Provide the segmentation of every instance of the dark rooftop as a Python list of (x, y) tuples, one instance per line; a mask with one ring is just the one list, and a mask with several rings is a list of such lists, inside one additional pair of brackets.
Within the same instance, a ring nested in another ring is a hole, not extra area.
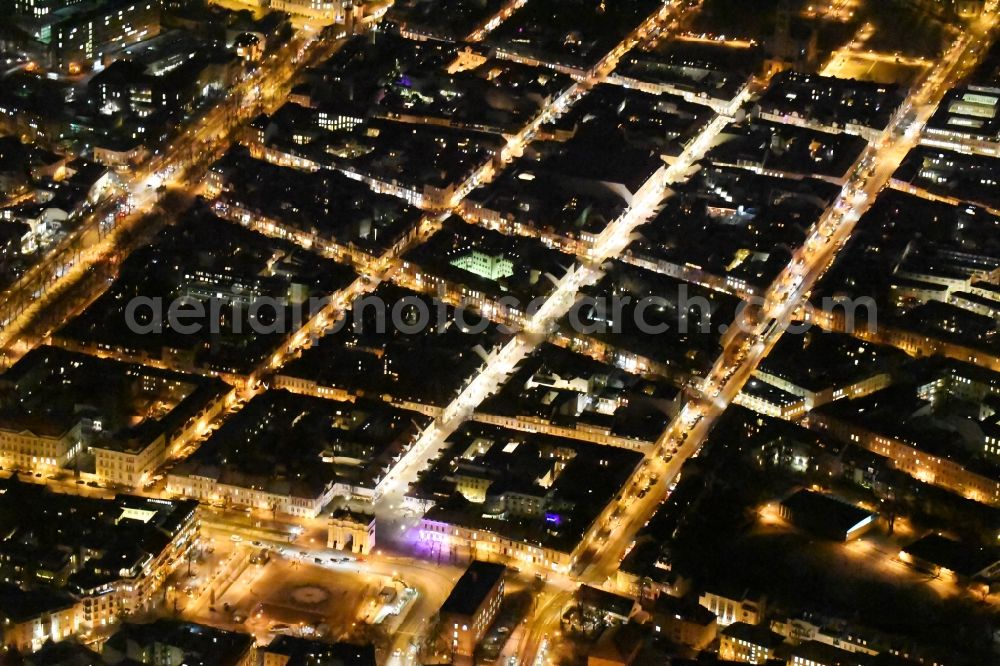
[(738, 640), (742, 640), (755, 645), (767, 648), (776, 648), (784, 642), (784, 638), (762, 625), (753, 625), (739, 622), (728, 625), (720, 634)]
[(103, 649), (104, 656), (120, 661), (119, 657), (143, 661), (144, 652), (151, 650), (160, 653), (165, 645), (183, 652), (183, 663), (189, 666), (234, 666), (243, 663), (248, 652), (254, 647), (254, 636), (218, 629), (203, 625), (164, 619), (147, 624), (124, 623), (119, 631), (108, 640)]
[(284, 666), (376, 666), (375, 649), (373, 645), (357, 645), (346, 643), (329, 643), (292, 636), (280, 635), (260, 651), (269, 654), (275, 654), (290, 657)]
[(972, 578), (986, 569), (1000, 562), (1000, 554), (996, 550), (973, 546), (936, 534), (930, 534), (903, 548), (902, 552), (919, 559), (941, 567), (964, 577)]
[(602, 612), (628, 618), (635, 603), (631, 598), (613, 593), (588, 585), (582, 585), (577, 592), (577, 598), (582, 605), (593, 607)]
[(796, 519), (821, 526), (825, 532), (847, 533), (867, 519), (872, 518), (875, 514), (824, 494), (802, 489), (780, 503), (785, 508), (792, 512)]
[(29, 590), (25, 590), (9, 583), (0, 583), (0, 617), (14, 623), (21, 623), (32, 619), (42, 614), (55, 612), (70, 608), (77, 603), (76, 599), (67, 593), (51, 588), (37, 588)]
[(500, 564), (478, 561), (473, 561), (454, 587), (451, 593), (442, 606), (441, 613), (451, 613), (459, 615), (470, 616), (476, 612), (492, 589), (503, 576), (506, 570), (505, 566)]
[(849, 652), (825, 643), (814, 641), (807, 641), (795, 647), (791, 652), (791, 656), (800, 660), (794, 663), (812, 663), (833, 666), (868, 666), (874, 663), (872, 657), (864, 653), (858, 652)]

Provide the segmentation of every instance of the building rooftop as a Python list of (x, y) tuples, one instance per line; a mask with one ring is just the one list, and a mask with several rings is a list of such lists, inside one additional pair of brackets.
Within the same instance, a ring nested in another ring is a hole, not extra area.
[(750, 75), (758, 69), (764, 57), (762, 49), (750, 44), (735, 46), (725, 43), (717, 44), (706, 41), (688, 41), (681, 39), (667, 39), (629, 51), (623, 58), (615, 72), (622, 76), (651, 84), (668, 85), (679, 90), (714, 99), (729, 100), (734, 97)]
[[(971, 383), (982, 381), (980, 375), (983, 371), (964, 373), (953, 366), (931, 362), (928, 368), (919, 363), (913, 371), (916, 382), (906, 381), (875, 392), (866, 397), (829, 403), (818, 408), (815, 413), (880, 435), (891, 437), (931, 455), (950, 460), (970, 471), (991, 478), (997, 474), (996, 463), (975, 454), (961, 428), (955, 426), (962, 421), (978, 422), (979, 404), (976, 396), (979, 392), (985, 398), (997, 377), (987, 377), (982, 389), (972, 388)], [(964, 395), (955, 392), (954, 387), (940, 386), (946, 390), (938, 395), (935, 385), (952, 378), (969, 385), (972, 393)], [(947, 395), (948, 400), (939, 400)]]
[(767, 91), (757, 104), (759, 109), (768, 113), (798, 116), (819, 124), (840, 126), (855, 125), (876, 129), (884, 129), (903, 97), (902, 92), (897, 86), (837, 78), (789, 70), (776, 75)]
[[(513, 296), (522, 313), (533, 298), (548, 294), (573, 264), (571, 255), (552, 249), (537, 238), (509, 236), (493, 230), (468, 224), (456, 216), (450, 216), (443, 223), (440, 229), (423, 244), (403, 254), (404, 261), (420, 268), (426, 274), (448, 280), (465, 288), (465, 294), (470, 296), (486, 294), (495, 298), (505, 295)], [(494, 264), (492, 271), (480, 265), (485, 262)]]
[[(634, 451), (586, 443), (545, 434), (522, 432), (476, 423), (466, 423), (448, 439), (448, 446), (432, 467), (424, 473), (412, 491), (416, 496), (433, 501), (435, 505), (425, 516), (426, 520), (491, 531), (511, 539), (570, 553), (610, 500), (618, 493), (642, 459), (642, 454)], [(481, 481), (486, 490), (476, 493), (462, 485), (462, 476)], [(521, 501), (531, 497), (530, 507), (522, 506)]]
[(416, 435), (420, 427), (430, 420), (423, 415), (398, 409), (380, 401), (364, 400), (345, 402), (301, 395), (280, 390), (272, 390), (254, 398), (210, 436), (189, 458), (173, 469), (172, 475), (212, 478), (221, 483), (305, 498), (320, 498), (335, 482), (372, 488), (381, 480)]
[(972, 85), (953, 89), (948, 92), (935, 114), (928, 122), (927, 131), (933, 136), (952, 134), (980, 138), (993, 141), (1000, 141), (1000, 88)]
[(986, 575), (986, 571), (1000, 564), (1000, 553), (995, 549), (972, 546), (938, 534), (929, 534), (903, 548), (901, 552), (912, 557), (940, 567), (966, 578), (973, 578)]
[(53, 347), (40, 347), (28, 353), (0, 377), (0, 388), (5, 390), (9, 399), (0, 410), (0, 428), (16, 431), (26, 430), (40, 435), (58, 437), (79, 425), (82, 429), (81, 435), (92, 447), (120, 450), (140, 450), (161, 436), (170, 437), (214, 399), (224, 392), (225, 384), (221, 381), (101, 358)]
[(704, 626), (716, 623), (717, 616), (705, 607), (691, 600), (673, 596), (669, 594), (660, 594), (655, 601), (653, 608), (654, 615), (667, 616)]
[(620, 617), (628, 618), (631, 614), (635, 602), (632, 598), (610, 592), (588, 585), (581, 585), (576, 592), (576, 598), (581, 605), (593, 608), (600, 612)]
[[(995, 209), (1000, 207), (1000, 196), (997, 192), (997, 184), (1000, 180), (1000, 158), (983, 155), (970, 155), (958, 149), (952, 150), (930, 146), (920, 146), (910, 152), (895, 173), (894, 178), (926, 190), (934, 194)], [(1000, 117), (996, 123), (1000, 126)]]
[(376, 662), (375, 649), (373, 645), (357, 645), (346, 643), (330, 643), (286, 635), (280, 635), (259, 650), (265, 654), (281, 655), (289, 658), (284, 666), (324, 666), (328, 664), (332, 666), (341, 664), (345, 666), (375, 666)]
[(522, 363), (501, 389), (483, 402), (480, 412), (536, 418), (558, 426), (575, 427), (584, 425), (625, 437), (653, 440), (662, 432), (674, 410), (678, 390), (666, 382), (650, 380), (546, 342)]
[[(14, 476), (0, 481), (0, 532), (4, 537), (0, 542), (1, 559), (18, 570), (21, 584), (65, 585), (67, 591), (91, 589), (122, 578), (135, 578), (146, 563), (160, 554), (175, 536), (193, 519), (198, 503), (191, 500), (161, 500), (129, 495), (118, 495), (112, 501), (51, 492), (46, 486), (22, 481)], [(88, 554), (73, 566), (69, 567), (68, 554), (82, 552)]]
[(236, 666), (244, 662), (247, 654), (253, 649), (255, 640), (253, 635), (227, 631), (204, 625), (165, 619), (160, 619), (148, 624), (125, 622), (104, 645), (103, 652), (105, 658), (128, 659), (146, 663), (153, 660), (151, 656), (169, 648), (180, 652), (184, 663), (190, 666)]
[[(356, 300), (336, 331), (329, 333), (282, 368), (279, 376), (315, 382), (318, 386), (336, 388), (373, 396), (387, 396), (426, 404), (445, 405), (456, 396), (466, 381), (484, 362), (484, 358), (509, 338), (495, 325), (466, 310), (460, 314), (437, 299), (383, 283), (371, 294)], [(419, 326), (426, 316), (426, 327)]]
[(758, 174), (746, 169), (703, 162), (700, 169), (683, 183), (678, 183), (673, 189), (675, 194), (666, 201), (658, 215), (637, 229), (639, 237), (628, 249), (632, 254), (644, 260), (661, 261), (707, 273), (728, 288), (767, 287), (787, 265), (792, 257), (788, 248), (801, 246), (805, 239), (805, 230), (816, 221), (839, 191), (834, 184), (814, 178), (791, 179)]
[(847, 534), (874, 519), (876, 514), (827, 495), (808, 490), (802, 489), (781, 502), (781, 506), (791, 511), (797, 522), (809, 523), (817, 526), (825, 532)]
[[(294, 321), (296, 303), (304, 320), (320, 299), (348, 286), (357, 276), (351, 268), (324, 259), (286, 240), (272, 239), (197, 209), (161, 232), (152, 245), (137, 250), (124, 262), (115, 283), (75, 319), (64, 326), (55, 335), (78, 342), (158, 358), (175, 358), (179, 364), (218, 372), (249, 373), (288, 337), (286, 327)], [(177, 319), (186, 326), (173, 327), (166, 311), (176, 299), (192, 299), (202, 304), (201, 317), (196, 310)], [(162, 315), (157, 326), (153, 308), (139, 307), (133, 324), (125, 318), (127, 304), (137, 297), (162, 300)], [(274, 300), (260, 300), (259, 319), (252, 323), (248, 303), (261, 297)]]
[(453, 614), (461, 616), (471, 616), (477, 611), (493, 588), (504, 576), (506, 569), (504, 565), (480, 561), (473, 561), (458, 581), (441, 608), (441, 614)]
[[(592, 300), (583, 303), (574, 313), (580, 323), (575, 323), (567, 317), (562, 322), (565, 331), (576, 331), (581, 325), (595, 339), (615, 349), (631, 352), (665, 366), (661, 372), (681, 383), (692, 373), (703, 372), (719, 356), (720, 325), (731, 326), (740, 307), (740, 299), (724, 291), (710, 288), (616, 259), (605, 262), (603, 277), (595, 284), (580, 291)], [(619, 361), (626, 370), (636, 370), (623, 359)]]
[(741, 393), (748, 397), (758, 399), (771, 405), (781, 408), (796, 404), (803, 400), (800, 396), (773, 385), (765, 381), (757, 379), (750, 379), (741, 390)]
[(366, 186), (338, 172), (327, 170), (315, 173), (282, 167), (251, 157), (247, 149), (235, 147), (210, 168), (222, 190), (212, 206), (217, 211), (247, 212), (285, 224), (305, 234), (315, 234), (321, 238), (362, 249), (373, 254), (382, 254), (412, 231), (422, 217), (420, 211), (395, 197), (376, 193)]
[[(970, 304), (961, 305), (943, 302), (949, 290), (966, 291), (979, 276), (1000, 268), (1000, 245), (997, 241), (1000, 218), (968, 204), (955, 205), (932, 201), (889, 188), (881, 193), (822, 281), (813, 290), (812, 301), (815, 307), (828, 308), (829, 300), (845, 297), (866, 298), (877, 306), (878, 326), (914, 333), (914, 344), (920, 344), (920, 336), (989, 351), (996, 351), (998, 338), (996, 319), (976, 313)], [(854, 310), (860, 326), (872, 316), (869, 306), (861, 305)]]
[(902, 352), (895, 349), (858, 340), (852, 336), (826, 332), (813, 332), (802, 335), (786, 335), (781, 338), (773, 351), (759, 366), (761, 371), (787, 380), (793, 384), (806, 390), (817, 392), (834, 387), (844, 387), (879, 373), (890, 372), (899, 367), (908, 357)]
[(394, 3), (388, 14), (388, 19), (406, 31), (437, 36), (449, 39), (463, 39), (493, 16), (504, 6), (506, 0), (400, 0)]
[(594, 66), (645, 19), (659, 8), (657, 0), (619, 0), (613, 3), (592, 3), (585, 0), (564, 0), (557, 3), (527, 3), (488, 37), (488, 44), (520, 56), (534, 58), (551, 65), (574, 68), (588, 68)]
[(791, 648), (789, 655), (795, 661), (792, 663), (809, 663), (827, 666), (873, 666), (876, 662), (870, 655), (860, 652), (853, 652), (841, 649), (829, 644), (816, 641), (808, 641)]
[(106, 666), (107, 662), (96, 652), (72, 638), (58, 642), (47, 641), (37, 652), (23, 656), (23, 662), (25, 666)]
[(779, 635), (762, 625), (753, 625), (741, 622), (735, 622), (722, 629), (720, 635), (736, 640), (745, 641), (753, 645), (759, 646), (770, 649), (774, 649), (783, 644), (784, 639)]
[(839, 178), (845, 178), (867, 144), (863, 138), (846, 134), (832, 134), (798, 126), (755, 120), (750, 120), (741, 124), (730, 125), (720, 137), (721, 141), (708, 152), (707, 159), (719, 164), (749, 168), (772, 173)]
[(49, 588), (22, 589), (16, 585), (8, 583), (0, 583), (0, 615), (5, 621), (17, 624), (31, 620), (43, 614), (52, 613), (72, 608), (78, 603), (77, 599), (65, 592)]

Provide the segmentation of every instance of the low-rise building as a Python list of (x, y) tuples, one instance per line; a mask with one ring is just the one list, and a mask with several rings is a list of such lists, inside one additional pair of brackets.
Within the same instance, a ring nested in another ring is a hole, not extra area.
[(346, 643), (330, 643), (285, 635), (280, 635), (267, 645), (258, 649), (262, 657), (262, 666), (316, 666), (328, 664), (340, 664), (354, 666), (376, 666), (375, 648), (371, 645), (357, 645)]
[(159, 434), (150, 441), (144, 442), (134, 439), (128, 442), (104, 444), (92, 447), (95, 454), (95, 472), (102, 481), (109, 484), (134, 487), (143, 485), (157, 468), (165, 462), (167, 449), (163, 434)]
[(842, 441), (858, 445), (890, 460), (895, 468), (923, 482), (933, 484), (971, 499), (996, 506), (1000, 504), (1000, 482), (995, 477), (995, 468), (955, 444), (943, 429), (927, 418), (933, 414), (934, 407), (930, 392), (918, 394), (911, 393), (912, 388), (901, 387), (897, 392), (891, 387), (859, 399), (832, 403), (810, 413), (807, 425), (821, 433), (827, 433)]
[(454, 518), (447, 514), (433, 510), (420, 521), (419, 532), (421, 541), (429, 544), (444, 543), (450, 548), (466, 550), (506, 562), (513, 566), (527, 566), (559, 572), (569, 572), (572, 564), (572, 554), (560, 549), (530, 542), (481, 527), (460, 525), (458, 517)]
[(648, 634), (648, 628), (637, 624), (615, 625), (606, 628), (591, 649), (587, 657), (587, 666), (630, 666), (643, 664), (643, 647)]
[(892, 372), (906, 356), (897, 350), (861, 341), (846, 335), (808, 333), (802, 336), (784, 336), (778, 346), (761, 364), (755, 374), (758, 379), (800, 398), (804, 401), (805, 410), (810, 411), (821, 405), (838, 400), (862, 397), (887, 387), (891, 382)]
[(928, 123), (922, 138), (922, 143), (929, 146), (993, 157), (1000, 157), (1000, 88), (972, 85), (951, 91)]
[(977, 582), (988, 584), (1000, 578), (1000, 553), (995, 549), (974, 546), (937, 534), (929, 534), (903, 548), (898, 555), (900, 559), (917, 569), (957, 580), (964, 583)]
[[(189, 376), (50, 347), (42, 347), (31, 352), (0, 377), (0, 384), (14, 399), (0, 406), (0, 464), (6, 468), (51, 475), (67, 468), (94, 474), (102, 484), (139, 488), (149, 482), (155, 469), (165, 461), (169, 446), (187, 436), (223, 409), (228, 394), (222, 381)], [(85, 454), (93, 454), (93, 463), (79, 461)]]
[(853, 652), (841, 649), (825, 643), (810, 641), (801, 644), (792, 648), (788, 661), (788, 666), (868, 666), (875, 663), (871, 655), (859, 652)]
[(780, 516), (797, 527), (822, 537), (842, 541), (848, 541), (859, 537), (874, 526), (878, 514), (865, 510), (824, 494), (802, 489), (780, 502), (779, 509)]
[[(873, 631), (836, 618), (831, 618), (810, 613), (771, 621), (770, 629), (794, 644), (809, 645), (823, 645), (835, 648), (839, 652), (855, 653), (863, 656), (873, 656), (884, 650), (890, 642), (885, 636)], [(813, 649), (808, 649), (801, 656), (814, 653)]]
[(0, 417), (0, 463), (4, 468), (29, 470), (51, 474), (66, 466), (81, 449), (79, 424), (60, 424), (39, 419), (9, 418)]
[(64, 640), (79, 631), (82, 618), (82, 607), (78, 599), (64, 592), (51, 589), (24, 590), (10, 583), (0, 583), (0, 632), (3, 648), (17, 650), (23, 653), (40, 649), (45, 642)]
[(189, 557), (199, 535), (200, 524), (196, 515), (197, 503), (190, 501), (171, 501), (120, 494), (112, 500), (90, 498), (52, 492), (45, 486), (22, 482), (15, 476), (0, 482), (0, 575), (12, 583), (34, 591), (46, 590), (71, 596), (77, 605), (51, 609), (57, 614), (39, 624), (43, 631), (35, 635), (43, 643), (46, 637), (65, 639), (64, 628), (93, 629), (114, 624), (124, 615), (150, 608), (168, 576)]
[(761, 118), (772, 122), (798, 124), (818, 130), (854, 134), (873, 141), (889, 122), (895, 109), (902, 100), (902, 94), (897, 86), (864, 81), (849, 80), (803, 72), (788, 70), (774, 77), (768, 90), (758, 102), (755, 112)]
[(496, 617), (503, 598), (504, 588), (504, 574), (506, 569), (503, 565), (478, 561), (473, 561), (460, 579), (440, 610), (441, 624), (454, 654), (458, 655), (471, 656)]
[(610, 592), (588, 585), (581, 585), (576, 594), (576, 598), (583, 615), (592, 617), (596, 622), (612, 624), (616, 623), (621, 624), (628, 621), (637, 607), (635, 599)]
[(766, 603), (764, 598), (747, 590), (737, 595), (726, 591), (709, 589), (703, 592), (699, 598), (699, 604), (716, 615), (719, 627), (724, 627), (736, 622), (754, 625), (761, 623), (765, 616)]
[(268, 6), (273, 11), (284, 12), (293, 16), (316, 24), (327, 25), (335, 23), (340, 24), (346, 23), (348, 16), (355, 14), (355, 3), (351, 0), (260, 0), (260, 4)]
[[(422, 548), (466, 551), (479, 558), (506, 563), (513, 567), (527, 567), (539, 573), (567, 572), (616, 508), (628, 480), (642, 462), (639, 452), (523, 430), (512, 430), (470, 421), (450, 436), (445, 450), (410, 495), (430, 507), (417, 528)], [(468, 476), (491, 481), (486, 492), (469, 482)], [(484, 500), (474, 504), (469, 498)]]
[(762, 664), (775, 657), (777, 648), (784, 642), (782, 637), (765, 627), (738, 622), (729, 625), (722, 630), (720, 638), (719, 655), (722, 659), (741, 663)]
[(167, 477), (167, 493), (221, 505), (249, 507), (301, 517), (316, 517), (335, 496), (371, 498), (379, 484), (413, 444), (426, 417), (371, 400), (343, 402), (273, 390), (252, 399), (241, 411), (221, 426), (193, 455), (173, 469)]
[(97, 140), (93, 147), (93, 157), (96, 162), (108, 167), (121, 169), (135, 166), (148, 157), (150, 152), (142, 139), (129, 137), (110, 137)]
[(211, 664), (215, 666), (256, 666), (258, 657), (254, 636), (215, 628), (210, 626), (165, 619), (160, 619), (148, 624), (126, 623), (103, 644), (102, 656), (109, 665), (135, 663), (155, 665), (166, 664)]
[(46, 642), (40, 650), (23, 656), (23, 666), (107, 666), (99, 654), (87, 646), (75, 640), (70, 639), (59, 642)]
[(716, 615), (701, 605), (662, 593), (657, 599), (652, 610), (651, 622), (656, 633), (665, 637), (673, 643), (697, 649), (703, 649), (717, 638), (718, 626)]

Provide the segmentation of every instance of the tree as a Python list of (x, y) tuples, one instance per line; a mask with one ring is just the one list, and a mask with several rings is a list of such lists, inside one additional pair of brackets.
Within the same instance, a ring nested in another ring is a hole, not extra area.
[(436, 614), (429, 620), (428, 630), (424, 637), (423, 643), (420, 647), (421, 657), (421, 661), (430, 662), (434, 659), (451, 653), (451, 646), (445, 626), (441, 619), (440, 614)]

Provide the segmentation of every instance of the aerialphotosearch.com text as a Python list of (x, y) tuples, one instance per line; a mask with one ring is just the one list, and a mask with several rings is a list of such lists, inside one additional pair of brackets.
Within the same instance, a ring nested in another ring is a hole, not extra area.
[[(639, 297), (614, 295), (605, 297), (581, 296), (565, 315), (565, 325), (575, 333), (590, 335), (633, 333), (656, 335), (726, 334), (734, 327), (748, 334), (760, 323), (760, 317), (748, 316), (766, 305), (763, 299), (752, 297), (741, 302), (734, 318), (724, 317), (718, 303), (700, 295), (689, 295), (687, 285), (680, 285), (674, 294)], [(330, 304), (329, 297), (311, 297), (295, 302), (265, 295), (248, 299), (179, 297), (174, 299), (139, 296), (130, 299), (124, 310), (125, 323), (133, 334), (158, 334), (168, 329), (183, 335), (210, 333), (288, 335), (299, 331), (310, 318)], [(324, 327), (323, 333), (336, 332), (349, 325), (357, 334), (384, 334), (394, 331), (407, 335), (442, 332), (451, 324), (470, 334), (481, 333), (494, 324), (504, 334), (516, 334), (520, 329), (519, 323), (531, 319), (547, 299), (541, 296), (525, 303), (513, 295), (500, 296), (492, 302), (491, 311), (504, 314), (496, 319), (507, 323), (493, 323), (483, 318), (474, 304), (448, 305), (442, 299), (415, 294), (389, 301), (374, 293), (356, 298), (347, 310)], [(796, 315), (778, 323), (788, 334), (805, 333), (816, 319), (837, 317), (839, 330), (849, 333), (860, 331), (873, 332), (877, 327), (877, 305), (871, 297), (843, 298), (825, 298), (818, 304), (802, 301), (785, 310)]]

